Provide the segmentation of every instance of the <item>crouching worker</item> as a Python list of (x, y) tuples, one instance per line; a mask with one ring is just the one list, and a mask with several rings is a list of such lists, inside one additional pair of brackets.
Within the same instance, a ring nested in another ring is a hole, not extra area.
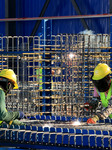
[(1, 71), (0, 74), (0, 123), (4, 122), (3, 121), (10, 125), (13, 124), (19, 125), (23, 125), (25, 124), (20, 121), (19, 120), (23, 118), (24, 118), (24, 113), (19, 111), (14, 112), (8, 111), (6, 109), (5, 101), (5, 97), (12, 89), (16, 89), (18, 88), (16, 75), (15, 74), (13, 71), (14, 70), (9, 69), (5, 69)]
[(99, 63), (94, 70), (93, 76), (92, 77), (92, 81), (94, 85), (94, 93), (93, 97), (94, 96), (92, 100), (88, 106), (90, 107), (87, 107), (87, 103), (85, 108), (94, 109), (99, 106), (98, 105), (99, 101), (101, 101), (102, 107), (102, 108), (101, 112), (97, 113), (91, 118), (90, 117), (87, 121), (88, 124), (95, 124), (99, 119), (103, 120), (109, 117), (112, 118), (112, 83), (110, 78), (110, 74), (111, 72), (110, 68), (107, 64), (103, 63)]

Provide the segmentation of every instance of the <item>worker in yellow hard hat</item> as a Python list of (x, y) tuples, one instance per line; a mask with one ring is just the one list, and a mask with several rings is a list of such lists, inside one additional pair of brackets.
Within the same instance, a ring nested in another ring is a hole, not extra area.
[(94, 93), (93, 97), (92, 102), (90, 102), (88, 106), (89, 106), (88, 108), (92, 109), (92, 107), (95, 108), (99, 107), (98, 106), (99, 101), (101, 100), (101, 103), (103, 107), (103, 109), (101, 113), (96, 113), (96, 115), (92, 116), (94, 117), (88, 119), (87, 122), (89, 124), (94, 124), (100, 119), (105, 119), (109, 117), (112, 118), (112, 84), (110, 76), (111, 72), (111, 70), (109, 66), (107, 64), (103, 63), (100, 63), (95, 67), (94, 72), (91, 79), (92, 79), (92, 81), (95, 87), (94, 88)]
[(18, 88), (16, 75), (15, 74), (13, 70), (9, 69), (3, 69), (0, 73), (0, 121), (1, 119), (0, 123), (2, 123), (2, 121), (3, 121), (9, 124), (11, 123), (19, 125), (20, 125), (24, 124), (20, 121), (16, 119), (22, 119), (24, 117), (24, 113), (20, 111), (12, 112), (10, 110), (10, 112), (6, 110), (5, 101), (5, 97), (12, 89), (16, 89)]

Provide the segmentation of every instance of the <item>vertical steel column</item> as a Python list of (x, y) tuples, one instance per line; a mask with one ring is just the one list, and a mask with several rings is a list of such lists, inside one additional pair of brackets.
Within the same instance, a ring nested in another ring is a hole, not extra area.
[[(69, 92), (67, 87), (69, 87), (69, 82), (67, 78), (68, 78), (68, 71), (69, 65), (66, 63), (69, 61), (67, 56), (68, 54), (67, 50), (69, 50), (67, 48), (68, 44), (67, 46), (68, 42), (68, 36), (66, 33), (65, 44), (65, 57), (64, 55), (65, 59), (64, 62), (65, 60), (64, 64), (65, 62), (64, 68), (65, 66), (65, 87), (64, 88), (65, 92), (64, 97), (65, 95), (64, 101), (65, 99), (64, 111), (64, 115), (68, 116), (67, 115), (68, 112), (67, 111), (68, 107), (67, 109), (68, 105), (68, 94)], [(61, 93), (62, 99), (63, 97), (63, 90), (62, 88)], [(61, 56), (62, 57), (63, 57), (63, 50), (61, 53)], [(62, 79), (63, 75), (63, 72), (62, 72), (61, 77)], [(62, 66), (61, 67), (63, 71), (63, 66), (61, 65)], [(64, 47), (60, 48), (63, 49), (63, 48)], [(61, 60), (62, 61), (62, 58), (61, 57)], [(61, 64), (62, 64), (63, 63), (61, 62)], [(63, 79), (62, 82), (63, 84)]]
[[(43, 20), (43, 27), (44, 43), (44, 50), (43, 57), (44, 61), (42, 63), (43, 72), (42, 70), (43, 78), (43, 90), (42, 94), (43, 98), (42, 102), (43, 104), (42, 108), (42, 112), (45, 112), (45, 114), (51, 114), (51, 57), (51, 53), (46, 53), (46, 49), (47, 50), (51, 51), (52, 39), (51, 37), (52, 33), (52, 20)], [(49, 60), (50, 60), (50, 61), (46, 61)]]
[[(42, 98), (43, 96), (42, 100), (42, 104), (43, 104), (42, 108), (42, 112), (45, 112), (46, 110), (45, 102), (46, 103), (45, 95), (46, 97), (45, 93), (46, 95), (45, 91), (46, 87), (45, 86), (45, 60), (44, 61), (42, 60), (42, 83), (43, 81), (42, 87), (43, 91), (42, 89)], [(43, 41), (43, 45), (45, 45), (44, 48), (44, 50), (42, 58), (43, 59), (45, 59), (45, 55), (46, 42), (46, 27), (45, 20), (42, 20), (42, 27)]]
[(82, 74), (81, 78), (82, 86), (82, 95), (84, 99), (85, 97), (85, 45), (84, 47), (85, 41), (85, 36), (83, 35), (81, 35), (82, 41), (82, 69), (81, 67)]
[[(112, 17), (110, 17), (110, 46), (111, 48), (112, 46)], [(112, 68), (112, 55), (110, 53), (110, 61), (111, 59), (110, 64), (110, 68)], [(112, 52), (112, 47), (110, 50), (110, 52)]]
[[(85, 54), (85, 59), (84, 57), (85, 61), (85, 69), (84, 67), (85, 71), (85, 76), (84, 83), (85, 81), (84, 88), (84, 102), (85, 102), (89, 100), (89, 79), (88, 81), (89, 77), (89, 71), (90, 67), (89, 64), (89, 60), (90, 46), (90, 35), (84, 35), (84, 44), (85, 49), (84, 47)], [(87, 44), (87, 47), (85, 47), (86, 46)]]

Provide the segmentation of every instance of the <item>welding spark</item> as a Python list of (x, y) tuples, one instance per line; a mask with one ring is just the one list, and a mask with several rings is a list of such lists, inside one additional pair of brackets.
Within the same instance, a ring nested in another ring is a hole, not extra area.
[(74, 56), (74, 54), (72, 53), (71, 54), (70, 52), (69, 57), (71, 60)]
[(75, 121), (71, 124), (73, 125), (77, 125), (75, 126), (81, 125), (80, 121), (78, 119), (77, 121)]
[(52, 127), (52, 124), (45, 124), (44, 123), (43, 128), (45, 127), (49, 127), (48, 128)]

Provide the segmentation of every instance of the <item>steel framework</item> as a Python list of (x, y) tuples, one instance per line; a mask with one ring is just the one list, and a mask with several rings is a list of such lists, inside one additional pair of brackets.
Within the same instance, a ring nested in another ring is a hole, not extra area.
[[(21, 110), (28, 113), (47, 114), (57, 115), (64, 116), (82, 116), (87, 115), (83, 110), (83, 103), (91, 100), (93, 90), (93, 86), (91, 80), (91, 75), (95, 66), (100, 62), (103, 62), (109, 64), (111, 63), (110, 56), (111, 58), (110, 35), (106, 34), (88, 35), (79, 34), (75, 35), (70, 35), (67, 34), (63, 35), (52, 35), (52, 39), (44, 39), (43, 36), (28, 36), (0, 37), (0, 70), (7, 68), (13, 69), (17, 75), (19, 90), (14, 90), (10, 93), (6, 99), (7, 109), (10, 110)], [(28, 44), (31, 39), (32, 43)]]

